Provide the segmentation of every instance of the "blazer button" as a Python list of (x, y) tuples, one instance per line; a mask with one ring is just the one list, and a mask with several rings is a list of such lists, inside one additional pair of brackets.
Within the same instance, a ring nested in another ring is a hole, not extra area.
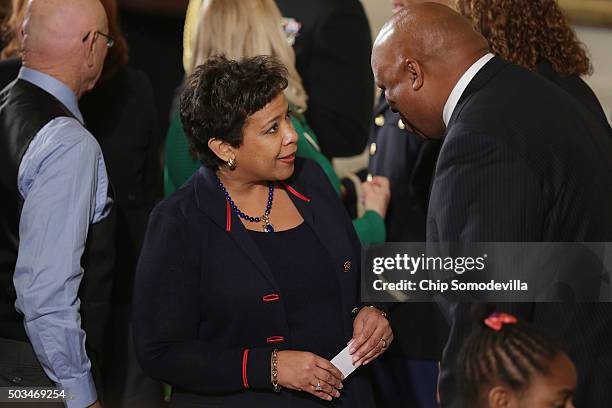
[(377, 115), (374, 121), (376, 125), (376, 126), (381, 127), (385, 124), (385, 120), (384, 115), (380, 114), (378, 115)]
[(345, 273), (350, 271), (352, 265), (350, 261), (346, 260), (348, 261), (345, 261), (343, 266), (343, 270)]
[(375, 155), (377, 148), (377, 147), (376, 143), (371, 143), (370, 147), (369, 152), (371, 156)]
[(402, 130), (405, 130), (406, 126), (405, 125), (401, 119), (399, 119), (398, 122), (398, 128)]

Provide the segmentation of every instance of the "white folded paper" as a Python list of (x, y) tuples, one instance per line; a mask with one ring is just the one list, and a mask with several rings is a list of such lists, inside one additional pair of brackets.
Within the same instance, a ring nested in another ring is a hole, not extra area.
[(349, 354), (350, 343), (346, 347), (331, 360), (332, 364), (341, 371), (345, 379), (358, 367), (353, 366), (352, 358), (353, 356)]

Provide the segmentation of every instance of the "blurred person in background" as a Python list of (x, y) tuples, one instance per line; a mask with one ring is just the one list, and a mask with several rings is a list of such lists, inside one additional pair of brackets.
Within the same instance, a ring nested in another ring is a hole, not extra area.
[[(101, 147), (115, 195), (114, 199), (116, 223), (108, 233), (113, 238), (108, 241), (113, 247), (115, 257), (106, 257), (104, 261), (93, 258), (89, 263), (105, 265), (113, 271), (112, 311), (106, 337), (92, 335), (89, 341), (99, 343), (99, 348), (105, 348), (103, 370), (105, 388), (104, 392), (105, 406), (149, 406), (160, 399), (160, 385), (144, 377), (134, 357), (130, 323), (133, 278), (150, 211), (161, 195), (162, 182), (159, 161), (159, 132), (150, 81), (144, 73), (127, 66), (128, 58), (128, 48), (119, 26), (115, 0), (101, 0), (108, 18), (110, 37), (113, 43), (106, 56), (101, 76), (95, 87), (81, 98), (79, 105), (87, 127), (93, 134)], [(21, 65), (21, 24), (27, 0), (13, 0), (14, 10), (9, 23), (11, 41), (2, 53), (3, 59), (0, 63), (0, 87), (15, 79)]]
[[(157, 115), (156, 120), (159, 125), (161, 139), (165, 136), (169, 125), (171, 104), (176, 88), (184, 77), (180, 62), (182, 53), (181, 38), (187, 4), (189, 0), (117, 0), (118, 4), (122, 30), (130, 49), (130, 66), (147, 74), (153, 84), (153, 94)], [(164, 144), (162, 139), (159, 143)]]
[[(224, 55), (233, 59), (238, 59), (260, 55), (271, 55), (276, 57), (287, 66), (289, 74), (289, 84), (285, 92), (292, 109), (291, 121), (298, 135), (298, 156), (313, 159), (322, 167), (338, 194), (342, 193), (341, 183), (330, 162), (321, 152), (317, 137), (307, 124), (305, 112), (309, 109), (308, 97), (302, 85), (301, 79), (295, 68), (295, 59), (294, 52), (287, 39), (287, 33), (283, 31), (283, 22), (280, 13), (273, 0), (208, 0), (196, 11), (190, 7), (190, 13), (197, 17), (196, 21), (188, 20), (187, 29), (193, 30), (192, 45), (188, 47), (191, 57), (187, 68), (189, 73), (213, 56)], [(200, 167), (200, 163), (190, 155), (188, 144), (178, 112), (173, 117), (166, 144), (164, 172), (166, 195), (170, 195), (177, 189)], [(362, 185), (365, 213), (353, 222), (363, 244), (384, 242), (385, 238), (384, 218), (389, 198), (388, 180), (383, 177), (378, 177)]]
[(368, 137), (369, 125), (374, 99), (374, 85), (369, 63), (372, 44), (369, 23), (360, 0), (312, 0), (306, 1), (284, 0), (275, 0), (289, 27), (293, 30), (294, 46), (296, 57), (296, 68), (302, 79), (309, 98), (309, 109), (305, 112), (306, 119), (319, 138), (321, 150), (328, 158), (354, 156), (362, 153)]
[(11, 13), (11, 0), (0, 0), (0, 51), (5, 47), (6, 41), (4, 37), (6, 21)]
[[(1, 0), (4, 8), (2, 11), (6, 14), (0, 15), (0, 42), (2, 43), (2, 47), (0, 47), (0, 59), (6, 59), (18, 54), (21, 47), (21, 24), (23, 20), (23, 15), (25, 11), (25, 6), (26, 0)], [(3, 83), (0, 83), (0, 88), (7, 84)]]
[(585, 46), (579, 42), (575, 30), (569, 25), (556, 0), (515, 0), (510, 2), (503, 0), (456, 0), (456, 7), (459, 12), (470, 20), (474, 26), (487, 40), (493, 53), (511, 62), (536, 72), (560, 87), (580, 102), (610, 130), (610, 126), (603, 109), (594, 92), (581, 77), (592, 74), (593, 69)]

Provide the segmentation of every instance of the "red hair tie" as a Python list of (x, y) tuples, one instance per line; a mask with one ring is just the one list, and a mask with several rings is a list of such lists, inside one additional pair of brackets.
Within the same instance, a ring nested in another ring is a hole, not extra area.
[(488, 327), (496, 331), (501, 331), (504, 324), (515, 324), (518, 322), (517, 318), (509, 314), (505, 313), (501, 313), (495, 312), (485, 319), (484, 322)]

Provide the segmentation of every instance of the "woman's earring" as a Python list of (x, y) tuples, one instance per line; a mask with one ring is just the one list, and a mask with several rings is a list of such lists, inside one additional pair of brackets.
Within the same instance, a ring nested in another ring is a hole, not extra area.
[(232, 170), (236, 169), (237, 165), (237, 163), (236, 159), (232, 157), (227, 162), (227, 164), (230, 170)]

